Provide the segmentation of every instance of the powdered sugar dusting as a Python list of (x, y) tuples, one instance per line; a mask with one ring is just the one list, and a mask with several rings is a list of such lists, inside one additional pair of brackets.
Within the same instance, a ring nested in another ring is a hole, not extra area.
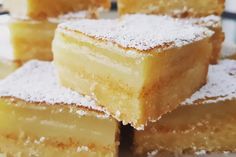
[(54, 18), (50, 17), (52, 18), (48, 18), (48, 21), (55, 23), (60, 23), (68, 21), (74, 21), (87, 18), (95, 18), (95, 16), (96, 14), (89, 11), (81, 11), (77, 12), (73, 12), (58, 16), (59, 17)]
[(221, 18), (220, 16), (212, 15), (211, 15), (209, 16), (198, 18), (184, 18), (183, 20), (186, 22), (199, 25), (201, 26), (213, 28), (222, 26), (221, 25)]
[(149, 50), (155, 48), (160, 48), (159, 52), (160, 51), (174, 47), (179, 47), (205, 38), (210, 36), (214, 33), (206, 28), (186, 23), (181, 20), (176, 19), (166, 16), (147, 15), (141, 14), (137, 14), (133, 15), (128, 15), (124, 16), (120, 19), (109, 20), (105, 19), (95, 20), (84, 19), (79, 21), (60, 24), (57, 30), (65, 33), (69, 31), (76, 31), (97, 39), (104, 40), (115, 43), (125, 48), (131, 48), (143, 51)]
[(208, 83), (204, 86), (198, 91), (194, 94), (193, 94), (191, 98), (187, 99), (186, 101), (182, 103), (184, 105), (198, 103), (196, 102), (201, 101), (201, 103), (213, 103), (221, 101), (236, 99), (236, 61), (232, 60), (223, 60), (217, 65), (211, 65), (209, 69), (208, 78)]
[(73, 104), (91, 109), (99, 111), (106, 112), (103, 108), (98, 106), (94, 100), (87, 96), (83, 96), (59, 85), (53, 65), (49, 62), (37, 61), (31, 61), (26, 63), (23, 67), (17, 70), (17, 71), (0, 82), (0, 97), (14, 97), (28, 102), (32, 102), (43, 103), (45, 102), (52, 105), (61, 103), (66, 104)]

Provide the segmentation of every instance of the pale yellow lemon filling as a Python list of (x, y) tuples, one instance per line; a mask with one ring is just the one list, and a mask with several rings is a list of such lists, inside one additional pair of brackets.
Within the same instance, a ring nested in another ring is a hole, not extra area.
[(172, 0), (168, 1), (162, 0), (140, 0), (137, 2), (134, 0), (118, 0), (119, 12), (120, 14), (139, 13), (147, 13), (152, 14), (150, 13), (167, 14), (177, 16), (183, 16), (181, 17), (191, 16), (198, 17), (207, 16), (212, 14), (221, 15), (224, 9), (224, 1), (222, 0), (206, 0), (202, 1), (188, 0)]
[[(67, 148), (73, 150), (71, 153), (75, 153), (78, 147), (86, 146), (90, 150), (95, 153), (113, 154), (114, 157), (117, 150), (118, 129), (118, 125), (116, 121), (106, 116), (102, 113), (91, 111), (84, 109), (79, 109), (75, 106), (68, 107), (59, 104), (56, 106), (49, 106), (45, 104), (37, 104), (27, 103), (23, 101), (17, 100), (13, 101), (10, 99), (0, 99), (0, 134), (2, 139), (5, 140), (9, 137), (9, 145), (11, 140), (16, 140), (13, 142), (20, 143), (19, 147), (17, 146), (13, 147), (27, 149), (23, 146), (27, 139), (34, 141), (34, 140), (39, 141), (43, 139), (41, 142), (44, 147), (48, 146), (54, 148), (52, 149)], [(41, 148), (42, 146), (36, 147), (35, 150), (42, 149), (48, 152), (47, 148)], [(3, 152), (7, 152), (7, 150), (2, 150)]]
[(236, 108), (235, 103), (235, 99), (230, 101), (220, 102), (214, 104), (194, 105), (182, 106), (173, 112), (166, 115), (159, 121), (148, 126), (145, 131), (140, 131), (135, 133), (135, 137), (136, 153), (140, 154), (144, 154), (151, 151), (156, 150), (163, 150), (173, 152), (177, 152), (181, 153), (187, 151), (196, 151), (203, 150), (211, 152), (236, 151), (235, 142), (236, 133), (235, 121), (236, 123), (235, 114)]
[(13, 47), (14, 52), (13, 52), (15, 60), (23, 62), (33, 59), (36, 59), (49, 61), (53, 59), (51, 48), (51, 44), (53, 39), (55, 30), (57, 26), (57, 24), (56, 23), (52, 23), (48, 21), (41, 21), (21, 20), (12, 20), (9, 25), (10, 30), (11, 34), (11, 40)]

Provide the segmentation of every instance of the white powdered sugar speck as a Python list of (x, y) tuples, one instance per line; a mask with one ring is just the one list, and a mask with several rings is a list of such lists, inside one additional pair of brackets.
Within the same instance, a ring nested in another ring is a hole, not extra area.
[(57, 30), (64, 33), (72, 31), (80, 32), (88, 36), (93, 37), (97, 39), (104, 40), (117, 44), (125, 48), (131, 48), (143, 51), (149, 50), (155, 48), (160, 48), (160, 50), (164, 50), (175, 47), (180, 47), (205, 38), (210, 36), (214, 33), (206, 28), (195, 25), (189, 24), (180, 20), (176, 19), (166, 16), (146, 15), (142, 14), (136, 14), (134, 15), (126, 15), (119, 19), (109, 20), (105, 19), (95, 20), (84, 19), (79, 21), (73, 22), (68, 22), (60, 24)]
[(48, 18), (48, 21), (55, 23), (60, 23), (70, 21), (76, 21), (81, 19), (92, 18), (92, 13), (91, 13), (88, 11), (81, 11), (77, 12), (72, 12), (58, 16), (59, 17), (54, 17), (54, 18), (52, 17)]

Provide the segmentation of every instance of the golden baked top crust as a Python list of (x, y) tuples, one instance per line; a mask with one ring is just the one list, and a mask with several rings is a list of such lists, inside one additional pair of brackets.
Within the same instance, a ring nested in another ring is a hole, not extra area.
[(64, 104), (65, 105), (76, 105), (79, 107), (86, 108), (97, 111), (102, 112), (109, 115), (107, 111), (101, 107), (98, 106), (94, 100), (87, 96), (80, 95), (79, 93), (70, 90), (59, 85), (52, 63), (48, 62), (38, 61), (30, 61), (21, 68), (0, 82), (0, 98), (7, 98), (5, 97), (12, 98), (22, 100), (31, 103), (38, 103), (52, 105)]
[(209, 68), (208, 79), (208, 83), (195, 93), (188, 99), (184, 102), (181, 104), (185, 105), (192, 104), (211, 103), (215, 103), (217, 102), (229, 100), (236, 99), (236, 61), (232, 60), (222, 60), (219, 64), (215, 65), (211, 65)]
[(70, 22), (64, 23), (59, 25), (57, 31), (64, 33), (72, 32), (76, 33), (81, 33), (90, 37), (94, 38), (98, 40), (106, 41), (114, 43), (124, 48), (130, 49), (134, 49), (146, 52), (151, 49), (158, 48), (158, 52), (168, 49), (176, 47), (180, 47), (203, 39), (212, 36), (213, 32), (205, 28), (186, 23), (181, 20), (176, 19), (166, 16), (161, 16), (138, 14), (133, 15), (128, 15), (124, 16), (120, 19), (110, 20), (100, 19), (102, 20), (82, 20), (74, 22)]

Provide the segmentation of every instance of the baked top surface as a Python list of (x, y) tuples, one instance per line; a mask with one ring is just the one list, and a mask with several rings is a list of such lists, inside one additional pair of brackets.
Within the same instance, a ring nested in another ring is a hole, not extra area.
[(232, 60), (221, 60), (219, 64), (215, 65), (211, 65), (209, 68), (208, 77), (208, 83), (195, 93), (188, 99), (186, 101), (181, 104), (185, 105), (187, 104), (204, 103), (214, 103), (227, 100), (231, 100), (236, 98), (236, 61)]
[(62, 87), (58, 82), (54, 67), (51, 62), (47, 62), (39, 61), (34, 60), (27, 63), (21, 68), (0, 82), (0, 97), (11, 97), (23, 100), (27, 102), (36, 103), (46, 103), (52, 105), (59, 104), (76, 105), (97, 111), (104, 112), (108, 114), (102, 107), (97, 106), (96, 101), (90, 98), (91, 97), (81, 95), (76, 92), (74, 92), (69, 89)]
[(180, 47), (211, 36), (214, 33), (206, 28), (192, 25), (183, 21), (179, 20), (166, 16), (147, 15), (141, 14), (135, 14), (133, 15), (126, 15), (119, 19), (109, 20), (105, 19), (97, 20), (93, 20), (85, 19), (78, 21), (74, 22), (70, 22), (64, 23), (59, 25), (58, 30), (65, 33), (68, 32), (74, 32), (81, 33), (99, 40), (103, 40), (115, 43), (124, 48), (128, 48), (135, 49), (141, 51), (147, 51), (156, 48), (160, 48), (160, 51), (175, 47)]

